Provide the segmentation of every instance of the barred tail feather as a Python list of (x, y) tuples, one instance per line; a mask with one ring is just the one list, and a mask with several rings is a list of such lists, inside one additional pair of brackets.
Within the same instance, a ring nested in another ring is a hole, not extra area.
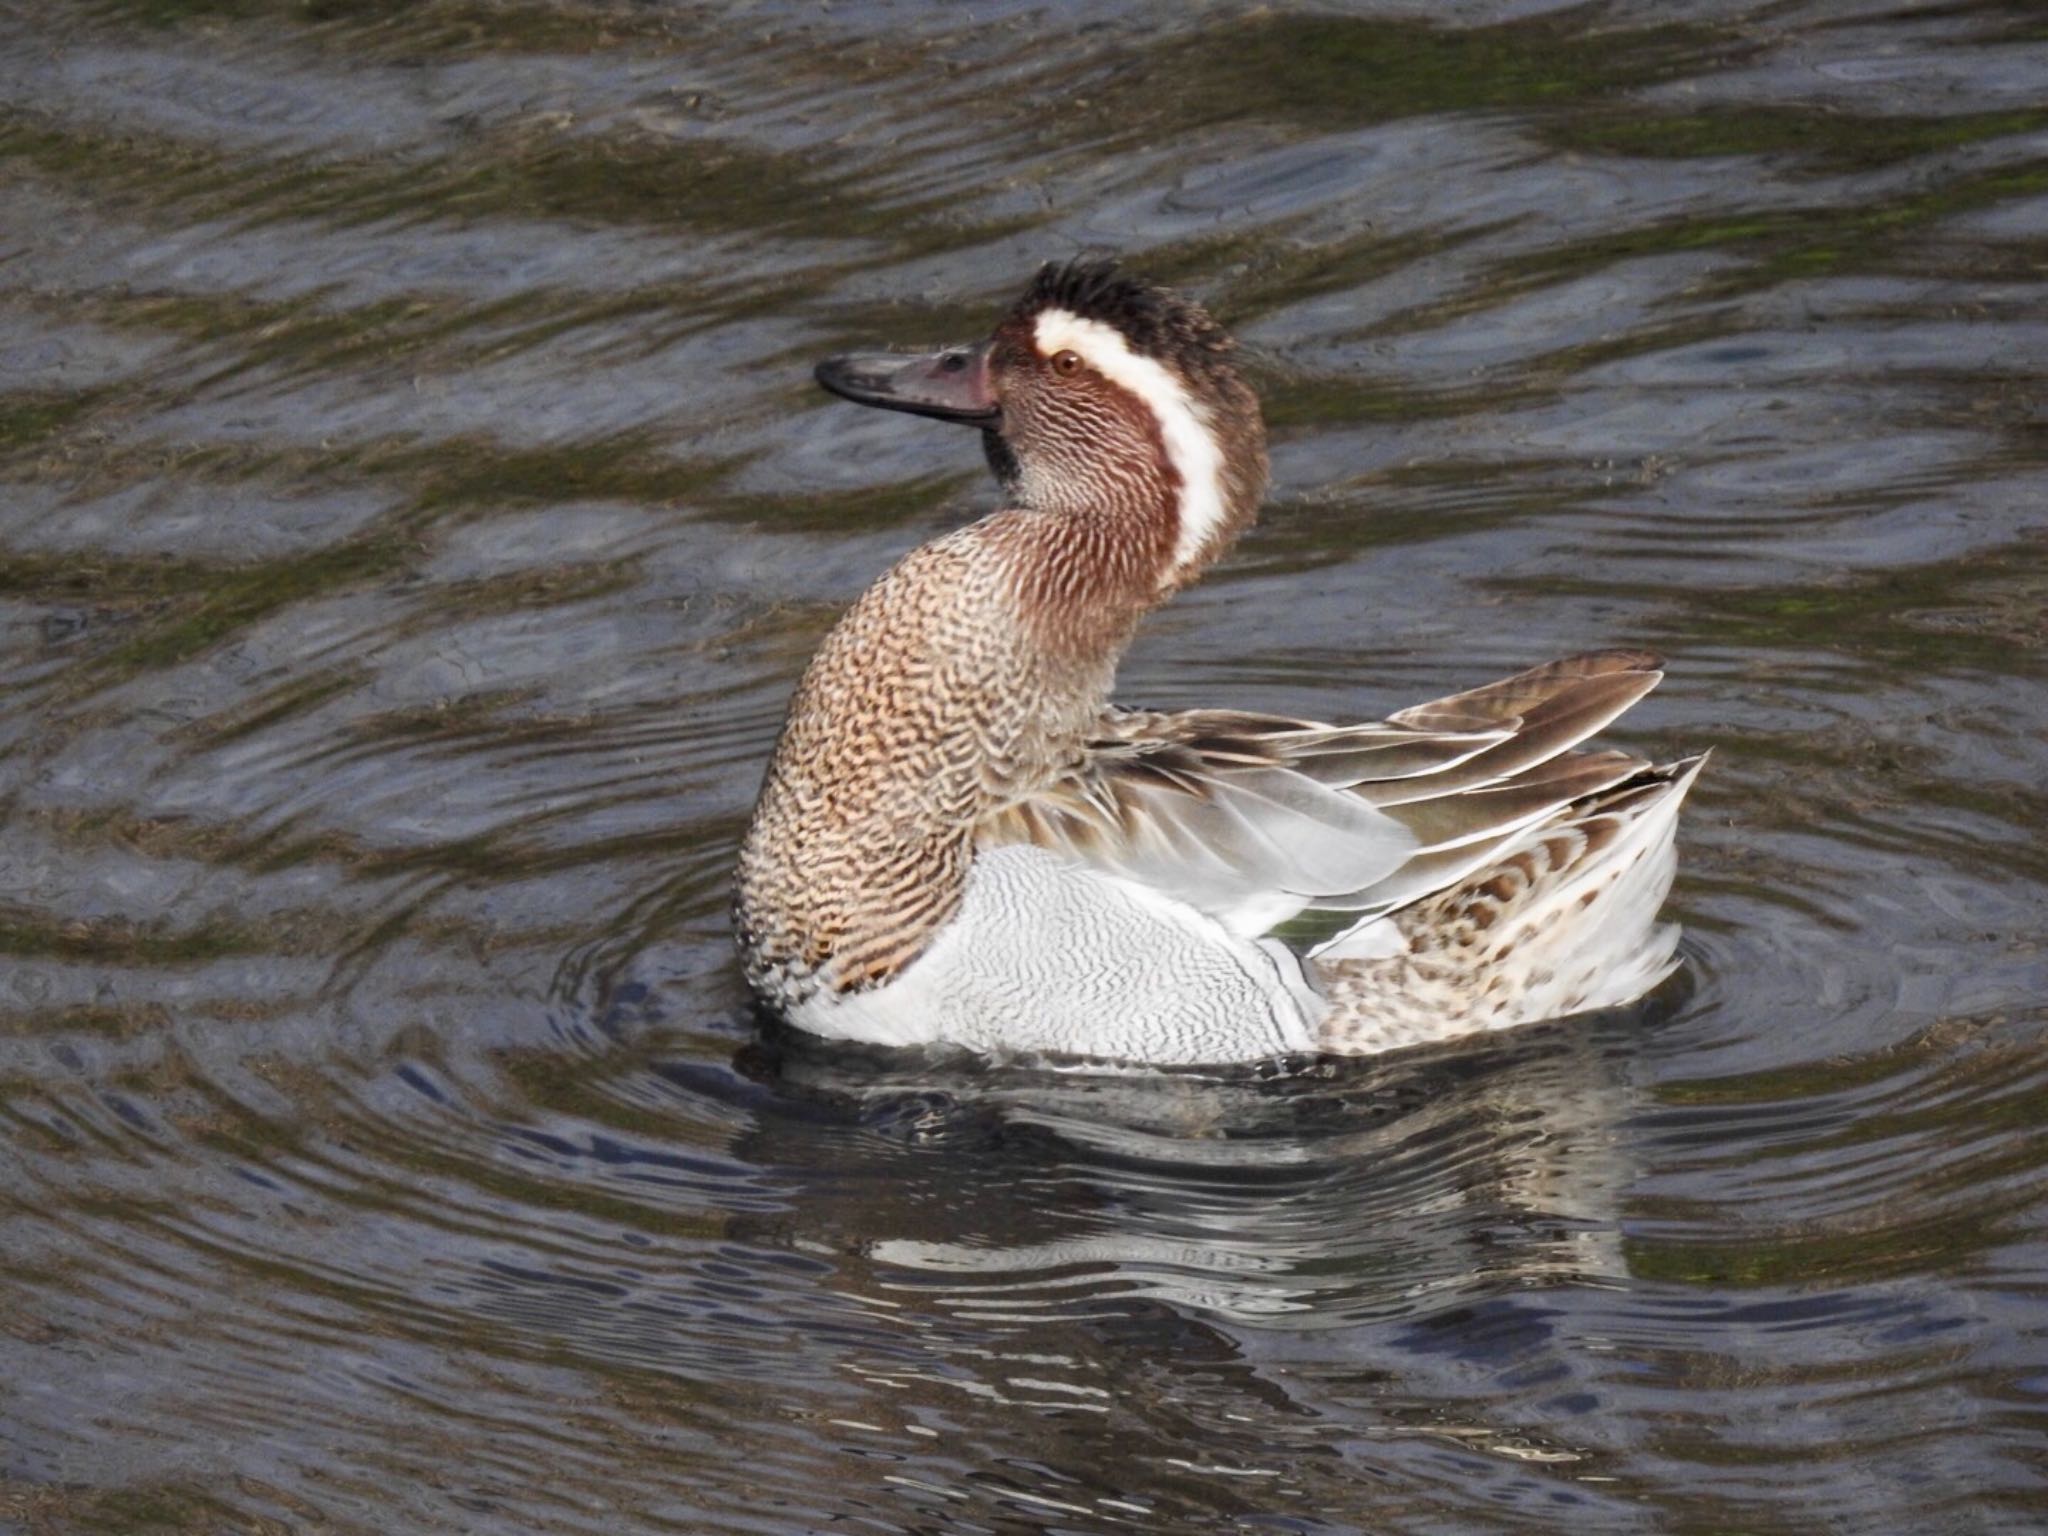
[(1653, 768), (1574, 804), (1515, 838), (1488, 864), (1437, 895), (1353, 928), (1313, 953), (1312, 976), (1328, 1003), (1321, 1044), (1335, 1053), (1369, 1053), (1634, 1002), (1675, 970), (1679, 928), (1656, 919), (1675, 872), (1675, 836), (1679, 808), (1705, 760), (1705, 755)]

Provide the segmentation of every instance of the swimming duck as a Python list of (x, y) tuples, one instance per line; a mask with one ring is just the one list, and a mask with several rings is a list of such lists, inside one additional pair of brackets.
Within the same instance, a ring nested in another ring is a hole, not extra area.
[[(1255, 518), (1268, 478), (1259, 401), (1233, 366), (1233, 343), (1199, 304), (1103, 261), (1046, 265), (986, 342), (930, 355), (842, 356), (818, 366), (818, 383), (844, 399), (977, 427), (1006, 505), (911, 552), (862, 596), (828, 635), (800, 682), (743, 844), (736, 877), (735, 926), (750, 986), (791, 1024), (824, 1037), (1162, 1064), (1222, 1064), (1303, 1052), (1369, 1053), (1634, 1001), (1676, 969), (1677, 928), (1656, 919), (1673, 877), (1677, 812), (1705, 757), (1658, 765), (1617, 751), (1574, 750), (1657, 684), (1659, 661), (1634, 650), (1584, 653), (1363, 724), (1341, 725), (1222, 708), (1163, 713), (1110, 705), (1115, 669), (1141, 617), (1203, 574)], [(1338, 931), (1299, 954), (1273, 931), (1315, 913)]]

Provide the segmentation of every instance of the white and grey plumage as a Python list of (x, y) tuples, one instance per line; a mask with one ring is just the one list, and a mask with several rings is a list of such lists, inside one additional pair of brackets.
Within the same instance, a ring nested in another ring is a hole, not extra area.
[[(1344, 726), (1225, 710), (1141, 714), (1109, 705), (1115, 667), (1139, 619), (1208, 567), (1253, 519), (1267, 479), (1258, 402), (1231, 365), (1232, 343), (1197, 304), (1092, 261), (1045, 268), (987, 343), (934, 356), (841, 358), (820, 366), (820, 382), (849, 399), (978, 425), (1010, 506), (912, 552), (862, 597), (828, 637), (801, 682), (746, 838), (736, 881), (736, 927), (750, 984), (794, 1024), (820, 1034), (886, 1044), (935, 1043), (1172, 1064), (1241, 1061), (1296, 1051), (1371, 1052), (1632, 1001), (1674, 969), (1677, 929), (1656, 919), (1673, 875), (1676, 813), (1704, 758), (1657, 766), (1617, 752), (1575, 750), (1659, 681), (1655, 658), (1621, 650), (1576, 656), (1367, 724)], [(1337, 935), (1299, 955), (1272, 937), (1275, 927), (1317, 912)]]

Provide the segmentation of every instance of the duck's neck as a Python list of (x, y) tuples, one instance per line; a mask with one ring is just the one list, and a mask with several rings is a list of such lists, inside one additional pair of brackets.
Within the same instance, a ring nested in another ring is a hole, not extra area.
[(827, 637), (800, 683), (743, 847), (735, 896), (741, 945), (756, 989), (790, 1006), (819, 988), (846, 990), (885, 982), (916, 957), (958, 908), (980, 823), (1077, 766), (1136, 621), (1156, 598), (1150, 573), (1060, 514), (1013, 509), (915, 551), (861, 598)]
[(827, 637), (799, 686), (743, 847), (736, 886), (736, 927), (756, 990), (788, 1007), (821, 990), (840, 991), (880, 985), (917, 957), (959, 908), (979, 827), (998, 811), (1040, 792), (1081, 765), (1124, 650), (1140, 617), (1212, 561), (1224, 540), (1188, 541), (1181, 523), (1182, 487), (1171, 458), (1161, 449), (1085, 499), (1071, 493), (1074, 477), (1019, 475), (1014, 491), (1023, 503), (914, 551), (861, 598)]

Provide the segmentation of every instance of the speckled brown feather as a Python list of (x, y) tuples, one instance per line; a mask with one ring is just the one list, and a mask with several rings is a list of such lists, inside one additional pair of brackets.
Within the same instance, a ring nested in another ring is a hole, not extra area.
[[(1020, 614), (1020, 590), (1049, 532), (1023, 512), (993, 517), (911, 553), (855, 604), (816, 654), (799, 687), (742, 851), (736, 884), (740, 937), (751, 981), (770, 996), (796, 996), (822, 985), (840, 989), (869, 985), (899, 970), (953, 913), (972, 853), (973, 829), (991, 804), (1032, 792), (1050, 770), (1073, 761), (1111, 674), (1108, 656), (1090, 665), (1053, 658)], [(990, 676), (1009, 678), (1011, 687), (989, 688)]]
[[(1046, 268), (997, 330), (986, 351), (1001, 433), (989, 438), (989, 458), (1014, 505), (907, 555), (832, 630), (801, 680), (743, 847), (736, 880), (736, 926), (751, 985), (786, 1011), (899, 981), (955, 920), (1009, 958), (983, 979), (1027, 1006), (1013, 1026), (1038, 1033), (1036, 979), (1049, 979), (1006, 909), (967, 900), (978, 851), (1017, 880), (1088, 866), (1119, 879), (1105, 888), (1165, 891), (1195, 924), (1117, 909), (1198, 970), (1216, 963), (1241, 981), (1263, 966), (1270, 1026), (1290, 1038), (1358, 1051), (1549, 1015), (1652, 986), (1672, 962), (1675, 931), (1653, 926), (1670, 875), (1670, 834), (1698, 761), (1654, 769), (1640, 759), (1574, 749), (1656, 685), (1656, 659), (1638, 652), (1591, 652), (1352, 727), (1218, 709), (1159, 715), (1111, 710), (1106, 700), (1117, 662), (1143, 614), (1201, 572), (1254, 517), (1267, 476), (1258, 401), (1230, 367), (1231, 342), (1198, 306), (1093, 262)], [(1315, 955), (1307, 977), (1322, 990), (1290, 1001), (1274, 961), (1250, 942), (1266, 925), (1311, 906), (1356, 913), (1355, 925)], [(1192, 1044), (1181, 1014), (1161, 1015), (1160, 1036), (1134, 1044), (1156, 1059), (1216, 1059), (1174, 1053), (1257, 1048), (1258, 1035)], [(1113, 327), (1142, 365), (1112, 349), (1100, 372), (1038, 354), (1041, 334), (1074, 338), (1045, 344), (1087, 347)], [(1115, 947), (1057, 972), (1069, 996), (1091, 990), (1118, 967), (1145, 959)], [(1215, 494), (1198, 504), (1180, 466), (1213, 464)], [(919, 1034), (932, 1014), (898, 1027), (879, 1013), (863, 1038)], [(986, 1027), (980, 992), (943, 1029)]]
[[(1324, 1026), (1324, 1046), (1336, 1052), (1363, 1053), (1558, 1017), (1642, 995), (1675, 965), (1676, 929), (1666, 925), (1658, 936), (1653, 919), (1670, 880), (1669, 843), (1676, 809), (1706, 760), (1705, 755), (1662, 766), (1641, 765), (1616, 785), (1576, 801), (1545, 823), (1523, 833), (1477, 872), (1386, 917), (1393, 953), (1369, 958), (1328, 958), (1313, 965), (1315, 984), (1331, 1005)], [(1609, 946), (1589, 942), (1573, 921), (1619, 901), (1640, 934), (1623, 933)]]
[(1205, 565), (1254, 517), (1265, 483), (1264, 435), (1255, 397), (1228, 370), (1229, 338), (1194, 304), (1091, 266), (1048, 269), (995, 333), (995, 366), (1008, 381), (1003, 435), (1022, 467), (1016, 493), (1026, 501), (912, 552), (856, 603), (826, 640), (800, 683), (743, 847), (735, 884), (735, 923), (750, 983), (785, 1007), (816, 991), (866, 988), (890, 979), (922, 951), (957, 909), (979, 828), (1004, 807), (1026, 800), (1082, 761), (1119, 659), (1140, 617), (1196, 572), (1172, 573), (1178, 487), (1155, 420), (1130, 396), (1088, 377), (1055, 384), (1028, 342), (1030, 319), (1053, 292), (1142, 311), (1151, 343), (1186, 349), (1184, 361), (1215, 394), (1215, 426), (1228, 446), (1227, 521), (1201, 553)]

